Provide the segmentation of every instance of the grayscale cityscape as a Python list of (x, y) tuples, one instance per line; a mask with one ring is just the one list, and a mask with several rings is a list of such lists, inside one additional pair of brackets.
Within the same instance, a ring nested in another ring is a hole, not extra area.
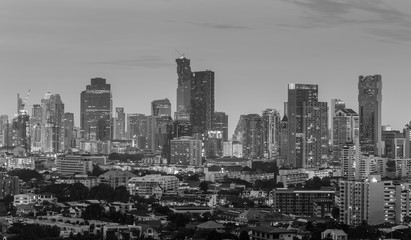
[(411, 239), (411, 112), (408, 106), (411, 46), (411, 2), (396, 0), (260, 0), (168, 0), (102, 1), (2, 0), (0, 6), (0, 199), (0, 239), (7, 240), (242, 240), (353, 240)]

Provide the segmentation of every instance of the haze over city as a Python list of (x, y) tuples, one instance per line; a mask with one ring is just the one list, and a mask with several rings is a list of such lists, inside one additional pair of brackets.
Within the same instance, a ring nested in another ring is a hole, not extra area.
[(37, 104), (47, 91), (60, 94), (68, 112), (74, 112), (77, 127), (79, 125), (80, 93), (93, 77), (103, 77), (112, 85), (113, 107), (122, 106), (127, 113), (149, 113), (151, 100), (168, 97), (175, 112), (177, 77), (175, 59), (183, 53), (190, 59), (193, 71), (209, 69), (215, 72), (215, 109), (229, 114), (229, 136), (233, 132), (240, 114), (258, 113), (267, 108), (275, 108), (283, 114), (283, 102), (287, 100), (287, 83), (306, 83), (319, 84), (319, 100), (328, 102), (333, 98), (339, 98), (345, 101), (348, 107), (358, 110), (358, 75), (381, 74), (383, 83), (382, 124), (389, 124), (400, 130), (411, 118), (411, 113), (400, 109), (407, 109), (405, 98), (408, 94), (410, 70), (409, 64), (411, 33), (411, 4), (407, 1), (333, 1), (329, 0), (285, 1), (231, 1), (186, 1), (182, 0), (162, 1), (124, 1), (120, 3), (109, 1), (90, 2), (84, 1), (34, 1), (3, 1), (0, 10), (0, 60), (1, 70), (0, 105), (1, 113), (12, 116), (16, 111), (16, 93), (23, 95), (31, 88), (31, 94), (28, 105)]

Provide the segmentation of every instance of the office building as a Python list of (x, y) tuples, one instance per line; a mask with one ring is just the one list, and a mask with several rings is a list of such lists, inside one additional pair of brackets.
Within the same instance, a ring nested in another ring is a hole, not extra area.
[(191, 88), (192, 74), (190, 64), (190, 60), (183, 56), (177, 59), (176, 58), (177, 68), (178, 80), (177, 95), (177, 103), (176, 107), (175, 120), (189, 120), (190, 116), (191, 96)]
[(228, 141), (228, 115), (224, 112), (214, 112), (213, 119), (213, 130), (217, 131), (221, 131), (223, 135), (222, 138), (224, 142)]
[(81, 174), (85, 175), (92, 171), (93, 169), (92, 165), (92, 161), (87, 157), (89, 156), (73, 155), (65, 155), (67, 156), (62, 156), (57, 159), (57, 172), (58, 172), (64, 175), (68, 175)]
[(170, 162), (171, 164), (188, 165), (197, 166), (202, 164), (202, 140), (196, 139), (189, 137), (182, 137), (171, 140), (171, 157)]
[(285, 162), (288, 162), (288, 152), (289, 148), (288, 143), (288, 135), (289, 137), (288, 130), (288, 117), (285, 115), (284, 115), (280, 123), (280, 142), (279, 155), (281, 159)]
[(174, 138), (177, 138), (185, 136), (192, 136), (192, 129), (191, 122), (187, 120), (174, 120), (173, 125), (173, 134)]
[[(288, 158), (286, 164), (295, 167), (300, 168), (304, 166), (304, 151), (303, 147), (304, 141), (304, 106), (309, 107), (318, 102), (318, 85), (302, 84), (289, 84), (288, 87), (287, 115), (288, 121)], [(324, 114), (322, 110), (320, 114)]]
[(382, 104), (382, 86), (381, 75), (376, 75), (372, 76), (359, 76), (358, 88), (359, 92), (358, 97), (359, 106), (360, 128), (360, 143), (361, 151), (366, 154), (381, 155), (383, 152), (381, 128)]
[(114, 122), (114, 139), (121, 140), (127, 139), (126, 138), (125, 119), (125, 117), (124, 108), (120, 107), (115, 108), (116, 114)]
[(334, 132), (333, 130), (334, 126), (334, 117), (337, 111), (341, 109), (345, 109), (346, 107), (345, 102), (339, 99), (331, 99), (330, 112), (330, 128), (331, 128), (329, 136), (330, 136), (329, 140), (331, 141), (330, 143), (332, 146), (333, 142), (332, 142), (334, 138), (334, 136), (333, 138)]
[(404, 158), (405, 156), (405, 148), (406, 139), (404, 138), (404, 134), (399, 131), (395, 130), (385, 130), (387, 131), (382, 131), (382, 141), (384, 144), (384, 152), (382, 155), (390, 159), (395, 159)]
[(149, 129), (148, 140), (149, 146), (149, 150), (150, 148), (154, 154), (156, 151), (161, 150), (164, 143), (168, 141), (168, 135), (171, 134), (172, 127), (171, 110), (171, 105), (170, 101), (166, 98), (167, 99), (154, 100), (151, 104), (151, 115), (148, 120)]
[(91, 78), (91, 84), (86, 86), (86, 90), (81, 92), (80, 126), (81, 130), (84, 130), (84, 136), (86, 140), (95, 141), (107, 141), (111, 140), (112, 116), (112, 97), (111, 88), (110, 84), (106, 84), (106, 79), (100, 78)]
[(127, 138), (128, 140), (132, 140), (135, 137), (141, 136), (145, 136), (145, 134), (147, 131), (147, 126), (143, 126), (142, 122), (144, 118), (146, 121), (147, 116), (143, 114), (134, 113), (132, 114), (127, 114)]
[(54, 153), (62, 151), (64, 148), (64, 141), (63, 143), (64, 135), (63, 125), (64, 111), (64, 105), (59, 94), (52, 94), (49, 92), (47, 92), (44, 97), (41, 101), (41, 111), (42, 115), (41, 126), (41, 150), (44, 152), (54, 152)]
[(71, 113), (68, 112), (64, 113), (63, 121), (63, 125), (64, 147), (65, 151), (67, 149), (71, 149), (76, 147), (74, 132), (74, 113)]
[(192, 125), (193, 133), (206, 134), (208, 131), (213, 130), (214, 99), (214, 72), (208, 70), (204, 71), (194, 72), (191, 83), (190, 110), (190, 120)]
[(246, 158), (254, 159), (263, 157), (263, 153), (262, 149), (263, 143), (263, 134), (262, 119), (260, 115), (256, 114), (247, 114), (244, 119), (245, 124), (244, 125), (244, 132), (242, 144), (243, 146), (243, 157)]
[(205, 139), (204, 144), (204, 149), (205, 157), (208, 158), (218, 158), (222, 157), (223, 153), (223, 132), (214, 130), (215, 131), (208, 131), (207, 136)]
[(281, 128), (280, 121), (281, 121), (280, 114), (274, 109), (265, 109), (262, 114), (262, 149), (264, 158), (272, 159), (276, 158), (279, 154), (280, 142), (280, 126)]

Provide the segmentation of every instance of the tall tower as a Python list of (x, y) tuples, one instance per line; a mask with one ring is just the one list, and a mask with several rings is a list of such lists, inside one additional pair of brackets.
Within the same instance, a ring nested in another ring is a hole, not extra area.
[(206, 70), (206, 71), (193, 72), (193, 77), (191, 83), (191, 99), (190, 120), (192, 124), (193, 133), (197, 133), (204, 134), (213, 129), (213, 125), (214, 103), (214, 75), (215, 75), (213, 71)]
[(120, 107), (117, 107), (116, 110), (116, 114), (114, 128), (114, 138), (120, 140), (124, 139), (126, 138), (125, 131), (125, 117), (124, 108)]
[(152, 101), (151, 106), (151, 116), (149, 122), (149, 128), (150, 132), (149, 137), (149, 146), (153, 153), (160, 149), (164, 144), (166, 137), (165, 135), (168, 135), (168, 130), (172, 131), (171, 110), (171, 104), (168, 98), (162, 99)]
[(288, 158), (287, 165), (300, 168), (303, 167), (303, 148), (304, 134), (303, 129), (304, 105), (310, 106), (310, 104), (318, 102), (318, 85), (304, 84), (288, 84), (288, 91), (287, 113), (288, 121)]
[[(331, 127), (330, 134), (330, 141), (333, 141), (334, 137), (333, 138), (334, 130), (333, 131), (334, 124), (334, 116), (337, 111), (341, 109), (345, 109), (345, 102), (339, 99), (331, 99), (330, 114), (330, 129)], [(331, 143), (332, 145), (332, 142)]]
[(41, 112), (42, 116), (41, 125), (41, 150), (44, 152), (60, 152), (63, 148), (63, 137), (64, 139), (63, 125), (64, 105), (59, 94), (51, 94), (50, 92), (46, 92), (45, 96), (41, 101)]
[(97, 140), (100, 141), (106, 141), (111, 140), (112, 100), (111, 85), (106, 83), (106, 79), (100, 78), (91, 78), (91, 84), (86, 86), (86, 90), (81, 92), (80, 127), (84, 131), (85, 139), (93, 141)]
[(177, 93), (177, 103), (176, 107), (175, 120), (189, 120), (190, 115), (191, 97), (191, 86), (192, 74), (190, 64), (190, 60), (182, 56), (176, 60), (177, 66), (178, 82)]
[(360, 145), (362, 153), (367, 154), (371, 154), (380, 156), (383, 152), (381, 121), (382, 107), (382, 82), (381, 75), (376, 75), (372, 76), (371, 75), (367, 76), (359, 76), (359, 81), (358, 86), (359, 92), (358, 96), (359, 106), (360, 128)]
[(262, 120), (263, 146), (262, 144), (264, 157), (271, 159), (278, 156), (279, 152), (280, 126), (280, 114), (274, 109), (266, 109), (262, 115)]

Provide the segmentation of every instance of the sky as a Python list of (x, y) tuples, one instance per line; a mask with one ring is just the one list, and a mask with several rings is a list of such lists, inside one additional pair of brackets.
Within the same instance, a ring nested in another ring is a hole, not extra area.
[(38, 104), (47, 91), (60, 94), (65, 105), (66, 112), (74, 112), (77, 127), (79, 123), (80, 94), (93, 77), (105, 77), (112, 87), (113, 107), (124, 107), (126, 113), (150, 113), (150, 102), (156, 99), (169, 98), (175, 112), (176, 101), (177, 76), (175, 59), (182, 54), (191, 60), (192, 71), (211, 70), (215, 72), (215, 111), (225, 111), (229, 116), (229, 135), (233, 133), (240, 114), (260, 113), (267, 108), (275, 108), (283, 115), (283, 104), (287, 99), (287, 83), (307, 83), (319, 85), (319, 100), (328, 102), (335, 97), (346, 102), (348, 108), (358, 110), (358, 75), (382, 74), (383, 87), (382, 123), (400, 130), (411, 120), (411, 110), (407, 101), (411, 87), (411, 1), (397, 0), (182, 0), (124, 0), (120, 1), (98, 0), (18, 0), (0, 0), (0, 114), (8, 114), (11, 118), (17, 109), (16, 96), (19, 92), (23, 97), (31, 90), (27, 105)]

